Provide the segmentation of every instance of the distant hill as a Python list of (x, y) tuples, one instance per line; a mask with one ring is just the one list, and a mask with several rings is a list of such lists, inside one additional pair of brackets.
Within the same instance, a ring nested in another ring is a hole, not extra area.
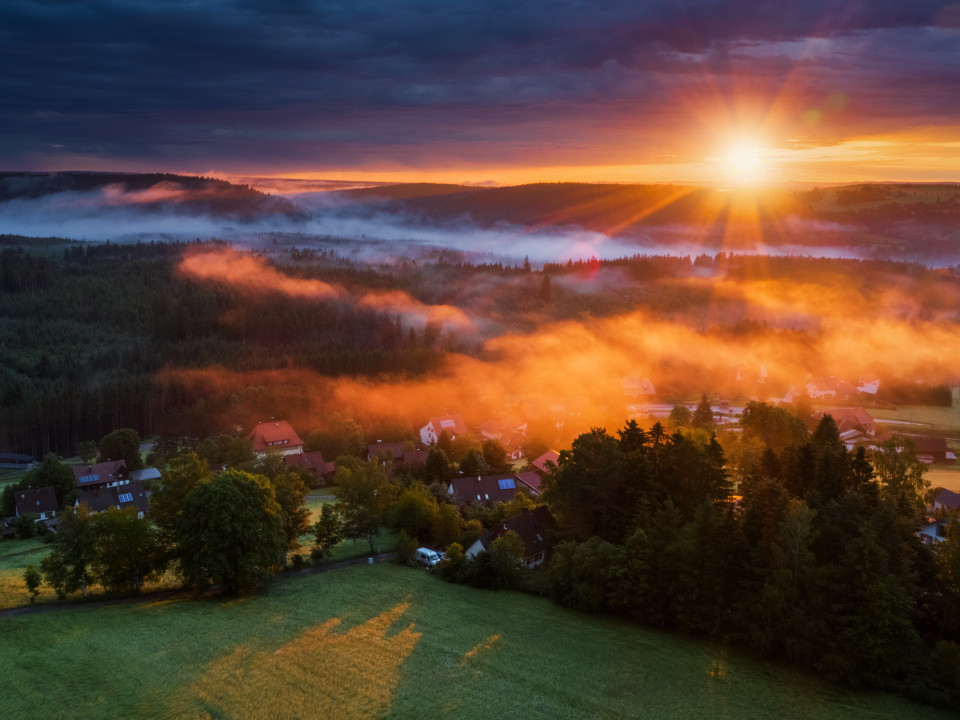
[(303, 213), (289, 200), (264, 193), (245, 185), (237, 185), (220, 179), (162, 173), (135, 174), (131, 173), (67, 172), (36, 173), (16, 172), (1, 172), (0, 177), (0, 203), (16, 200), (35, 200), (63, 193), (87, 194), (92, 196), (96, 205), (107, 207), (114, 206), (134, 206), (146, 209), (163, 209), (191, 215), (202, 214), (247, 221), (275, 215), (298, 217)]
[[(376, 202), (387, 209), (413, 214), (426, 221), (465, 219), (487, 226), (503, 223), (528, 227), (549, 226), (574, 226), (614, 235), (638, 226), (716, 222), (739, 214), (744, 194), (693, 186), (566, 183), (539, 183), (518, 186), (491, 188), (449, 185), (403, 185), (348, 191), (338, 194), (360, 204)], [(759, 201), (749, 198), (750, 220), (763, 222), (803, 210), (795, 194), (773, 190), (760, 193)]]
[[(801, 191), (774, 189), (727, 191), (697, 186), (620, 184), (540, 183), (496, 188), (435, 184), (408, 184), (351, 190), (334, 193), (349, 203), (410, 216), (425, 224), (445, 224), (466, 221), (488, 227), (504, 223), (528, 228), (574, 226), (611, 235), (629, 235), (641, 228), (672, 225), (705, 228), (726, 236), (731, 228), (762, 225), (766, 243), (865, 245), (878, 250), (922, 241), (925, 251), (948, 252), (960, 246), (960, 186), (953, 184), (862, 184)], [(815, 226), (786, 222), (789, 218), (818, 221)]]

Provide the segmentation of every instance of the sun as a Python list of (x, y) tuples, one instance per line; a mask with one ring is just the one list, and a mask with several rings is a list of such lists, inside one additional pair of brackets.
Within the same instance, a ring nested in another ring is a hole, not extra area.
[(719, 159), (720, 170), (724, 180), (738, 186), (754, 186), (763, 184), (771, 178), (772, 162), (769, 150), (759, 143), (745, 139), (741, 139), (730, 142)]

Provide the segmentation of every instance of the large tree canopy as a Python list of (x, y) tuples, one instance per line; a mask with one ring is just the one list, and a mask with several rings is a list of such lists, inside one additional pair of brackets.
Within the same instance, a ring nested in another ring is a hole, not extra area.
[(215, 477), (200, 481), (184, 500), (177, 523), (177, 534), (180, 551), (181, 572), (188, 583), (201, 588), (212, 582), (218, 585), (224, 593), (239, 594), (259, 588), (269, 579), (271, 572), (283, 563), (285, 540), (281, 509), (275, 498), (273, 487), (266, 478), (237, 470), (227, 470)]
[(128, 471), (136, 470), (143, 467), (140, 454), (140, 446), (141, 442), (139, 434), (131, 428), (123, 428), (113, 431), (104, 437), (100, 443), (100, 460), (124, 460)]

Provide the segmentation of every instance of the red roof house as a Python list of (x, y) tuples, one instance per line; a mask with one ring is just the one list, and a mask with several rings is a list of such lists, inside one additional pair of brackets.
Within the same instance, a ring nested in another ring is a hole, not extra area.
[(542, 473), (535, 471), (527, 471), (529, 472), (518, 473), (517, 478), (522, 484), (527, 486), (532, 494), (537, 495), (541, 494), (542, 478)]
[(832, 416), (836, 425), (841, 433), (853, 429), (859, 430), (869, 435), (874, 435), (876, 431), (876, 424), (874, 419), (866, 409), (858, 407), (856, 408), (835, 408), (813, 414), (813, 418), (818, 421), (828, 414)]
[(72, 468), (77, 486), (81, 489), (96, 487), (110, 487), (126, 484), (130, 481), (124, 460), (113, 460), (91, 465), (76, 466)]
[(260, 455), (264, 455), (270, 451), (278, 451), (285, 455), (303, 453), (303, 442), (287, 421), (272, 421), (265, 423), (259, 423), (248, 436), (253, 446), (253, 450)]
[(559, 453), (552, 450), (548, 450), (537, 458), (532, 461), (533, 466), (540, 472), (544, 474), (549, 472), (548, 462), (556, 465), (559, 459)]
[(325, 479), (332, 475), (335, 470), (335, 462), (326, 462), (323, 457), (320, 451), (286, 455), (283, 460), (287, 466), (295, 467), (299, 467), (309, 471), (316, 475), (318, 479)]

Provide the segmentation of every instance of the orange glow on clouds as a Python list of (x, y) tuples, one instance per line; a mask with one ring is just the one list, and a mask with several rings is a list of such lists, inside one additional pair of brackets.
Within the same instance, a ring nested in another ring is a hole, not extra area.
[(342, 289), (319, 280), (294, 278), (287, 276), (273, 268), (261, 258), (227, 248), (214, 250), (206, 249), (188, 252), (184, 257), (179, 267), (180, 272), (195, 279), (220, 282), (251, 292), (277, 292), (294, 297), (319, 300), (332, 300), (341, 296)]
[(179, 272), (197, 280), (223, 283), (247, 292), (260, 293), (280, 293), (292, 297), (322, 301), (337, 300), (351, 302), (372, 310), (400, 315), (411, 325), (422, 325), (428, 322), (434, 322), (460, 332), (475, 332), (476, 328), (466, 312), (456, 307), (448, 305), (428, 305), (420, 302), (404, 291), (370, 292), (354, 297), (345, 288), (318, 280), (291, 277), (272, 267), (264, 258), (227, 248), (187, 251), (178, 268)]
[(405, 316), (409, 322), (420, 324), (431, 322), (439, 323), (461, 331), (474, 331), (475, 327), (465, 312), (455, 306), (447, 305), (427, 305), (418, 301), (404, 291), (391, 291), (387, 292), (368, 293), (361, 296), (358, 301), (359, 306), (378, 311), (389, 313), (397, 313)]

